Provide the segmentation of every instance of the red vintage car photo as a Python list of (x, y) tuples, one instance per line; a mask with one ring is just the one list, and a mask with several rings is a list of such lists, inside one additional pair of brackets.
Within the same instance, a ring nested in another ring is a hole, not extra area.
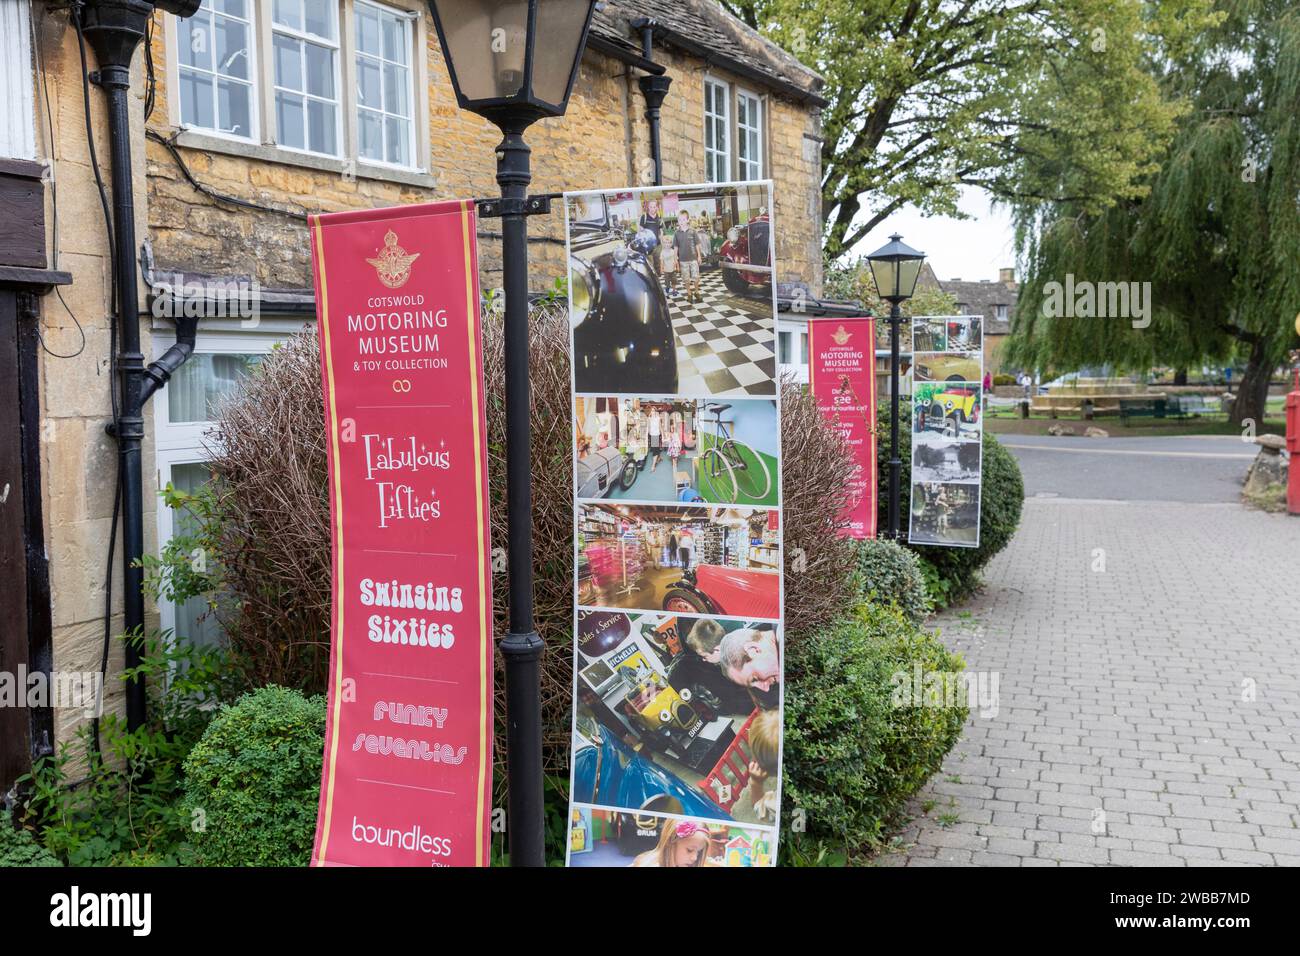
[(682, 579), (665, 596), (663, 604), (665, 610), (681, 613), (696, 613), (770, 619), (778, 619), (780, 610), (778, 577), (773, 571), (732, 568), (715, 565), (700, 565), (683, 573)]
[(719, 265), (723, 271), (723, 281), (728, 290), (736, 295), (769, 294), (772, 278), (771, 222), (767, 211), (763, 212), (744, 223), (732, 227), (727, 231), (726, 238), (718, 254)]

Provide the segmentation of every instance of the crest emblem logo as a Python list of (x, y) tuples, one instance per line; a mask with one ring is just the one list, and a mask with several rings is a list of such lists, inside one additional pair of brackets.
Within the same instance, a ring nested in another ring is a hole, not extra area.
[(833, 341), (839, 346), (845, 346), (852, 336), (852, 333), (848, 332), (841, 323), (832, 336)]
[(384, 246), (376, 258), (366, 258), (367, 263), (374, 267), (378, 278), (386, 287), (394, 289), (401, 287), (410, 279), (412, 263), (419, 257), (419, 253), (407, 254), (404, 248), (399, 245), (396, 233), (390, 229), (384, 237)]

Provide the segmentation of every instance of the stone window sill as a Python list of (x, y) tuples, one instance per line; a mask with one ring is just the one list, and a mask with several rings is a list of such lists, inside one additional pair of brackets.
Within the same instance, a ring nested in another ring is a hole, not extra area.
[(297, 152), (272, 145), (253, 143), (210, 134), (194, 129), (184, 129), (175, 136), (174, 143), (179, 147), (334, 173), (341, 176), (354, 170), (356, 178), (389, 182), (430, 189), (435, 188), (437, 179), (427, 172), (392, 168), (359, 161), (353, 163), (340, 159)]

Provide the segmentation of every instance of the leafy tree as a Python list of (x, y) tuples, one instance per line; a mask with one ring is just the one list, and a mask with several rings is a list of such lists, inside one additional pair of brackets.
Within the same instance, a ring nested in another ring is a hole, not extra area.
[[(1152, 71), (1170, 98), (1187, 102), (1190, 107), (1156, 172), (1144, 180), (1145, 194), (1097, 212), (1075, 202), (1016, 204), (1018, 239), (1026, 266), (1008, 358), (1034, 367), (1073, 367), (1104, 362), (1144, 370), (1158, 363), (1183, 368), (1211, 360), (1240, 359), (1246, 364), (1232, 416), (1238, 421), (1263, 421), (1269, 377), (1295, 338), (1292, 323), (1300, 303), (1300, 61), (1300, 11), (1291, 0), (1221, 0), (1222, 17), (1183, 55), (1153, 64)], [(1054, 283), (1064, 284), (1068, 275), (1075, 282), (1149, 282), (1150, 320), (1060, 317)]]
[(1170, 136), (1177, 111), (1143, 63), (1155, 53), (1180, 50), (1204, 23), (1207, 0), (721, 0), (726, 7), (824, 75), (829, 106), (823, 112), (822, 201), (826, 250), (834, 257), (853, 247), (894, 211), (909, 203), (928, 213), (956, 215), (960, 186), (980, 186), (999, 198), (1073, 201), (1090, 210), (1141, 193), (1138, 183)]

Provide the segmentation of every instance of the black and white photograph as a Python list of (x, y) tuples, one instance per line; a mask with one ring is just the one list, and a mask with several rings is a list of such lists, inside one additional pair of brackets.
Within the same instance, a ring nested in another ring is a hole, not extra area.
[(912, 543), (954, 546), (977, 547), (979, 542), (979, 508), (980, 486), (977, 482), (913, 481), (911, 492), (911, 529), (908, 540)]
[(957, 482), (978, 484), (981, 476), (981, 442), (954, 440), (935, 433), (915, 436), (912, 454), (912, 477), (914, 482), (925, 483)]

